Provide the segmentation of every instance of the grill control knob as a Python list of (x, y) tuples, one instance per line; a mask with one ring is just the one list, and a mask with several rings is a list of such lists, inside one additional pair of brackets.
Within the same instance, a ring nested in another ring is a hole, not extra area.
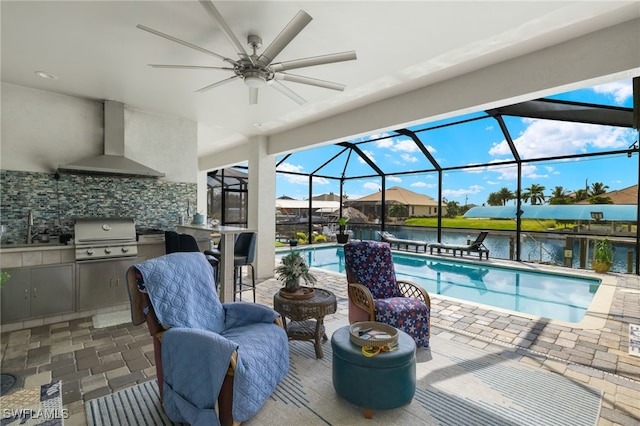
[(123, 253), (127, 253), (129, 250), (129, 248), (127, 247), (122, 247), (122, 249), (121, 249)]
[(105, 248), (104, 251), (106, 254), (110, 254), (112, 250), (110, 249), (112, 248)]
[(90, 248), (91, 249), (87, 249), (87, 251), (86, 251), (88, 255), (92, 255), (96, 252), (94, 250)]

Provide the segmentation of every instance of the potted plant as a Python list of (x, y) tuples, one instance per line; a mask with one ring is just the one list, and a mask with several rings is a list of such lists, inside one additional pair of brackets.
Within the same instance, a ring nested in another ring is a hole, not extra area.
[(309, 267), (300, 251), (291, 250), (290, 253), (283, 257), (280, 264), (275, 268), (275, 272), (278, 279), (283, 283), (283, 287), (280, 291), (281, 297), (296, 298), (305, 298), (313, 296), (313, 288), (300, 286), (300, 281), (303, 280), (308, 285), (314, 285), (316, 281), (316, 277), (311, 274)]
[(613, 247), (610, 241), (606, 238), (599, 241), (595, 244), (594, 258), (592, 264), (594, 271), (600, 273), (605, 273), (609, 271), (613, 263)]
[(298, 239), (297, 234), (295, 228), (292, 228), (291, 231), (291, 237), (289, 240), (289, 244), (292, 248), (293, 247), (298, 245)]
[(347, 242), (349, 238), (349, 236), (346, 232), (346, 226), (349, 219), (344, 217), (340, 217), (338, 221), (339, 227), (339, 232), (336, 236), (337, 242), (341, 244), (343, 244)]

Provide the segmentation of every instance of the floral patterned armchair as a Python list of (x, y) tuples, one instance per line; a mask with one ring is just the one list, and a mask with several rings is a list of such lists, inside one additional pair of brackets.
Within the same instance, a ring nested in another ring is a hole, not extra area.
[(417, 346), (429, 347), (430, 325), (430, 299), (427, 291), (412, 282), (396, 280), (395, 270), (389, 243), (372, 241), (356, 241), (347, 243), (344, 247), (346, 272), (348, 284), (349, 312), (349, 319), (350, 323), (361, 321), (376, 321), (385, 323), (395, 327), (409, 334), (415, 341)]

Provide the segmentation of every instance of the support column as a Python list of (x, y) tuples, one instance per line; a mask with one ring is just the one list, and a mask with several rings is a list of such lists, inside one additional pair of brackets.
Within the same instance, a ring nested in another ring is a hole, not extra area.
[[(197, 176), (197, 204), (196, 209), (193, 214), (197, 213), (201, 213), (207, 216), (207, 192), (208, 188), (207, 183), (207, 171), (198, 171)], [(207, 218), (205, 218), (205, 224), (207, 224)]]
[(248, 161), (249, 178), (248, 189), (248, 227), (258, 230), (255, 267), (257, 278), (267, 278), (274, 276), (275, 258), (275, 209), (276, 187), (275, 157), (267, 155), (267, 148), (268, 138), (264, 136), (257, 136), (249, 140)]

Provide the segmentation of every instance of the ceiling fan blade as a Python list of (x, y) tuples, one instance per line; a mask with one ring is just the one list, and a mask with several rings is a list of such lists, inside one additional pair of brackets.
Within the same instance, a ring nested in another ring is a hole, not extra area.
[(263, 52), (258, 59), (258, 64), (264, 66), (269, 65), (278, 54), (296, 37), (298, 33), (304, 29), (313, 18), (301, 9)]
[(195, 91), (197, 93), (201, 93), (213, 88), (226, 84), (239, 77), (236, 75), (233, 76), (204, 87)]
[(235, 65), (236, 61), (225, 57), (216, 53), (195, 45), (177, 38), (161, 32), (139, 24), (135, 27), (161, 37), (182, 45), (186, 46), (198, 51), (215, 57), (231, 63)]
[(271, 87), (279, 91), (300, 105), (306, 104), (306, 100), (284, 85), (278, 81), (274, 79), (275, 80), (271, 80)]
[(175, 65), (153, 64), (149, 64), (147, 65), (154, 68), (177, 69), (191, 69), (214, 70), (227, 70), (234, 71), (234, 68), (226, 67), (201, 66), (187, 65)]
[(209, 0), (200, 0), (200, 2), (203, 7), (215, 21), (222, 31), (230, 43), (232, 44), (238, 55), (244, 58), (248, 58), (253, 64), (253, 60), (244, 48), (244, 47), (239, 41), (213, 3)]
[(316, 86), (318, 87), (330, 89), (338, 91), (343, 91), (346, 87), (346, 85), (313, 78), (298, 75), (283, 73), (277, 73), (274, 77), (278, 80), (288, 81), (298, 83)]
[(258, 103), (258, 88), (250, 87), (249, 90), (249, 101), (250, 105), (254, 105)]
[(357, 59), (356, 52), (352, 50), (353, 51), (349, 51), (324, 55), (288, 61), (272, 64), (271, 67), (274, 72), (284, 71), (301, 68), (312, 66), (320, 65), (353, 60)]

